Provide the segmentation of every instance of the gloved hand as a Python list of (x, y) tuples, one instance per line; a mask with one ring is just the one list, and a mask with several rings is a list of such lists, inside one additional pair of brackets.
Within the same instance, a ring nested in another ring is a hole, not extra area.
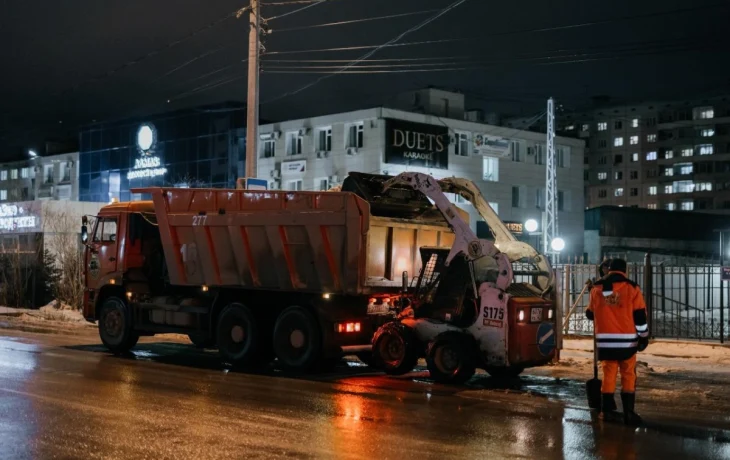
[(638, 344), (638, 352), (642, 352), (648, 347), (649, 343), (649, 338), (647, 337), (639, 337)]

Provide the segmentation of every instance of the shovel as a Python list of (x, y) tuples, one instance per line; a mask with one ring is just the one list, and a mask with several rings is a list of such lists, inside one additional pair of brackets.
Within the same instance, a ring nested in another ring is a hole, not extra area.
[(594, 358), (593, 362), (594, 378), (586, 381), (586, 390), (589, 408), (591, 409), (600, 410), (601, 406), (601, 381), (598, 377), (597, 351), (595, 333), (595, 322), (594, 324), (593, 344)]

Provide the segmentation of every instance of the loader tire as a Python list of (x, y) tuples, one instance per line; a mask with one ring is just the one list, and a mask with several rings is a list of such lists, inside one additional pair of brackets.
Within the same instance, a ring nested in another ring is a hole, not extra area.
[(475, 373), (474, 345), (467, 335), (457, 332), (445, 332), (437, 336), (429, 345), (427, 349), (426, 360), (431, 378), (437, 382), (449, 384), (461, 384), (469, 380)]
[(122, 354), (127, 352), (133, 348), (137, 343), (139, 339), (139, 334), (133, 330), (133, 325), (131, 311), (122, 299), (116, 297), (108, 297), (103, 303), (100, 312), (98, 324), (100, 337), (104, 345), (111, 351), (116, 354)]
[(280, 314), (275, 323), (273, 335), (273, 347), (280, 366), (287, 370), (297, 372), (305, 372), (321, 366), (323, 357), (322, 348), (322, 334), (317, 319), (306, 309), (297, 306), (293, 306), (286, 309)]
[(417, 342), (411, 329), (397, 322), (392, 322), (384, 325), (378, 329), (373, 338), (373, 346), (372, 351), (373, 357), (372, 361), (374, 366), (385, 371), (388, 375), (403, 375), (413, 370), (417, 364), (419, 356)]
[(247, 307), (238, 303), (231, 303), (223, 309), (218, 318), (216, 330), (216, 340), (221, 357), (226, 361), (236, 366), (259, 366), (267, 363), (269, 356), (263, 348), (262, 331), (253, 312)]

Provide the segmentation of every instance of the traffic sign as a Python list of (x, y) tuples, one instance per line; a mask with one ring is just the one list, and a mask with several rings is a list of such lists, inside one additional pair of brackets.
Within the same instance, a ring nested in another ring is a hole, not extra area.
[(245, 178), (245, 189), (250, 190), (268, 190), (268, 181), (264, 179), (254, 178)]
[(542, 322), (538, 328), (537, 333), (537, 344), (539, 352), (543, 355), (546, 356), (552, 353), (556, 346), (556, 336), (554, 324), (547, 322)]

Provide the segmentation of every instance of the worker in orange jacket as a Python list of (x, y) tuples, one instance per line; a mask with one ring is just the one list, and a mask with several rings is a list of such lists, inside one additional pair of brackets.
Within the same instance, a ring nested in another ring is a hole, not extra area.
[(617, 373), (621, 374), (621, 396), (624, 414), (624, 423), (631, 425), (641, 424), (641, 419), (635, 411), (636, 357), (637, 351), (644, 351), (648, 345), (648, 330), (646, 306), (640, 289), (637, 284), (626, 277), (627, 262), (621, 259), (614, 259), (610, 262), (608, 274), (595, 282), (591, 291), (589, 305), (586, 311), (586, 317), (594, 323), (598, 360), (602, 363), (603, 377), (601, 389), (602, 396), (601, 419), (617, 419), (616, 404), (614, 397)]

